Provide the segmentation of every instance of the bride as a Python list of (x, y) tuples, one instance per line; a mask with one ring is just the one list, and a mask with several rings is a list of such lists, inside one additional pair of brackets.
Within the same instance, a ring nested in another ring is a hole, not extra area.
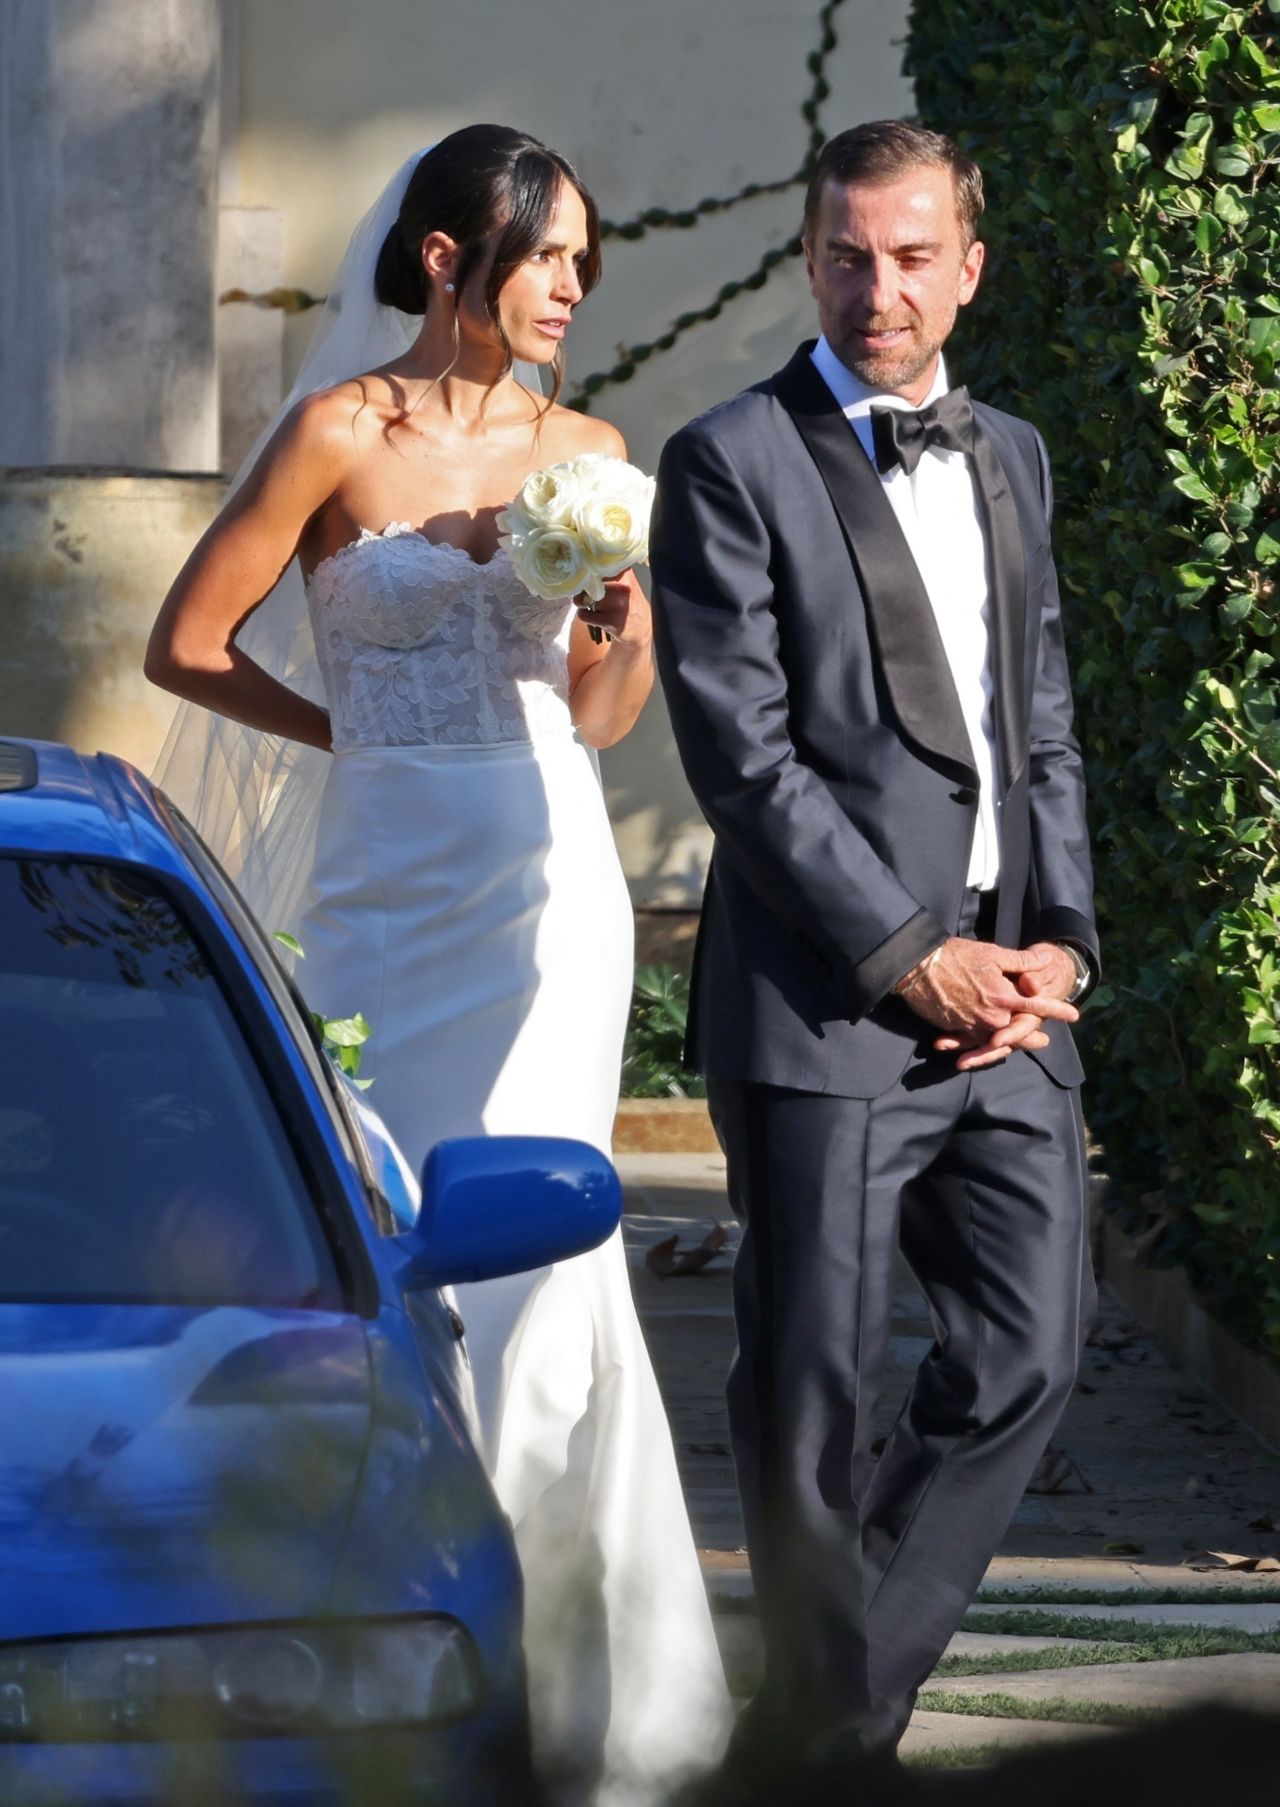
[[(471, 126), (410, 161), (356, 232), (290, 401), (162, 605), (147, 654), (147, 676), (201, 708), (181, 710), (157, 776), (194, 817), (268, 927), (298, 927), (309, 1004), (329, 1015), (364, 1011), (374, 1028), (364, 1056), (377, 1107), (416, 1169), (438, 1138), (486, 1132), (566, 1134), (609, 1149), (631, 975), (631, 915), (590, 749), (616, 743), (633, 724), (652, 683), (649, 606), (630, 573), (593, 610), (533, 598), (498, 544), (497, 517), (533, 469), (586, 452), (625, 455), (614, 428), (557, 406), (565, 331), (600, 271), (597, 207), (571, 167), (532, 138), (506, 127)], [(525, 1640), (538, 1772), (555, 1807), (645, 1807), (719, 1758), (730, 1711), (668, 1431), (616, 1237), (595, 1252), (525, 1276), (460, 1289), (488, 1465), (518, 1542), (526, 1586)], [(551, 371), (551, 398), (519, 377), (527, 365)]]

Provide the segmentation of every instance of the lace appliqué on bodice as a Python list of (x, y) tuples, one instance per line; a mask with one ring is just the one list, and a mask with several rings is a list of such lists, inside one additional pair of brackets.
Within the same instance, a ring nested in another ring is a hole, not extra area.
[(329, 701), (334, 750), (423, 744), (460, 746), (525, 742), (570, 731), (567, 651), (573, 611), (569, 602), (546, 602), (528, 593), (502, 550), (487, 565), (477, 565), (463, 549), (432, 541), (408, 524), (392, 523), (379, 534), (363, 528), (360, 538), (319, 564), (307, 582), (316, 649)]

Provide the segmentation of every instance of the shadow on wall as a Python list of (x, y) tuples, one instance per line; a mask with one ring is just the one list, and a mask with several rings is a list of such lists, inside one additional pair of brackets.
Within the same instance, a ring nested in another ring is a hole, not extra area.
[(110, 751), (150, 770), (166, 732), (174, 701), (144, 680), (141, 659), (160, 601), (189, 551), (219, 507), (225, 485), (220, 477), (119, 474), (97, 471), (0, 470), (0, 733), (67, 741), (83, 752)]
[(635, 728), (620, 746), (602, 755), (602, 769), (609, 812), (634, 902), (638, 908), (697, 909), (700, 903), (711, 841), (710, 832), (686, 783), (661, 691), (656, 687)]

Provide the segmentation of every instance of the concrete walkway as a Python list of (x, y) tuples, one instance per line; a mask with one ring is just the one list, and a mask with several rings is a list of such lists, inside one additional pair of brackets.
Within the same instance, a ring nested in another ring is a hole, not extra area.
[[(1167, 1359), (1115, 1300), (1105, 1297), (1076, 1391), (1053, 1444), (1062, 1454), (1049, 1492), (1025, 1495), (976, 1605), (923, 1696), (902, 1752), (910, 1760), (931, 1764), (989, 1760), (994, 1752), (1048, 1740), (1101, 1736), (1136, 1714), (1211, 1698), (1280, 1708), (1280, 1574), (1186, 1567), (1186, 1558), (1206, 1550), (1244, 1557), (1280, 1556), (1280, 1459)], [(723, 1381), (734, 1347), (729, 1275), (738, 1232), (727, 1211), (719, 1157), (634, 1155), (618, 1161), (626, 1192), (625, 1232), (635, 1292), (669, 1413), (690, 1511), (735, 1693), (747, 1697), (758, 1681), (761, 1658), (723, 1408)], [(924, 1305), (904, 1267), (897, 1286), (891, 1362), (876, 1428), (886, 1430), (933, 1335)], [(725, 1252), (695, 1276), (659, 1279), (644, 1265), (647, 1248), (673, 1234), (688, 1248), (718, 1222), (729, 1232)]]

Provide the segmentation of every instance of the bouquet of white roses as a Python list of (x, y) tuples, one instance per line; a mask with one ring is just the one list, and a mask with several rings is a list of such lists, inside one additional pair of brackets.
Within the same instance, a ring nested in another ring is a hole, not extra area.
[(532, 472), (509, 507), (497, 517), (501, 540), (521, 581), (531, 593), (548, 601), (565, 600), (584, 592), (594, 604), (604, 598), (606, 581), (647, 560), (649, 524), (655, 481), (627, 461), (598, 454), (586, 454)]

